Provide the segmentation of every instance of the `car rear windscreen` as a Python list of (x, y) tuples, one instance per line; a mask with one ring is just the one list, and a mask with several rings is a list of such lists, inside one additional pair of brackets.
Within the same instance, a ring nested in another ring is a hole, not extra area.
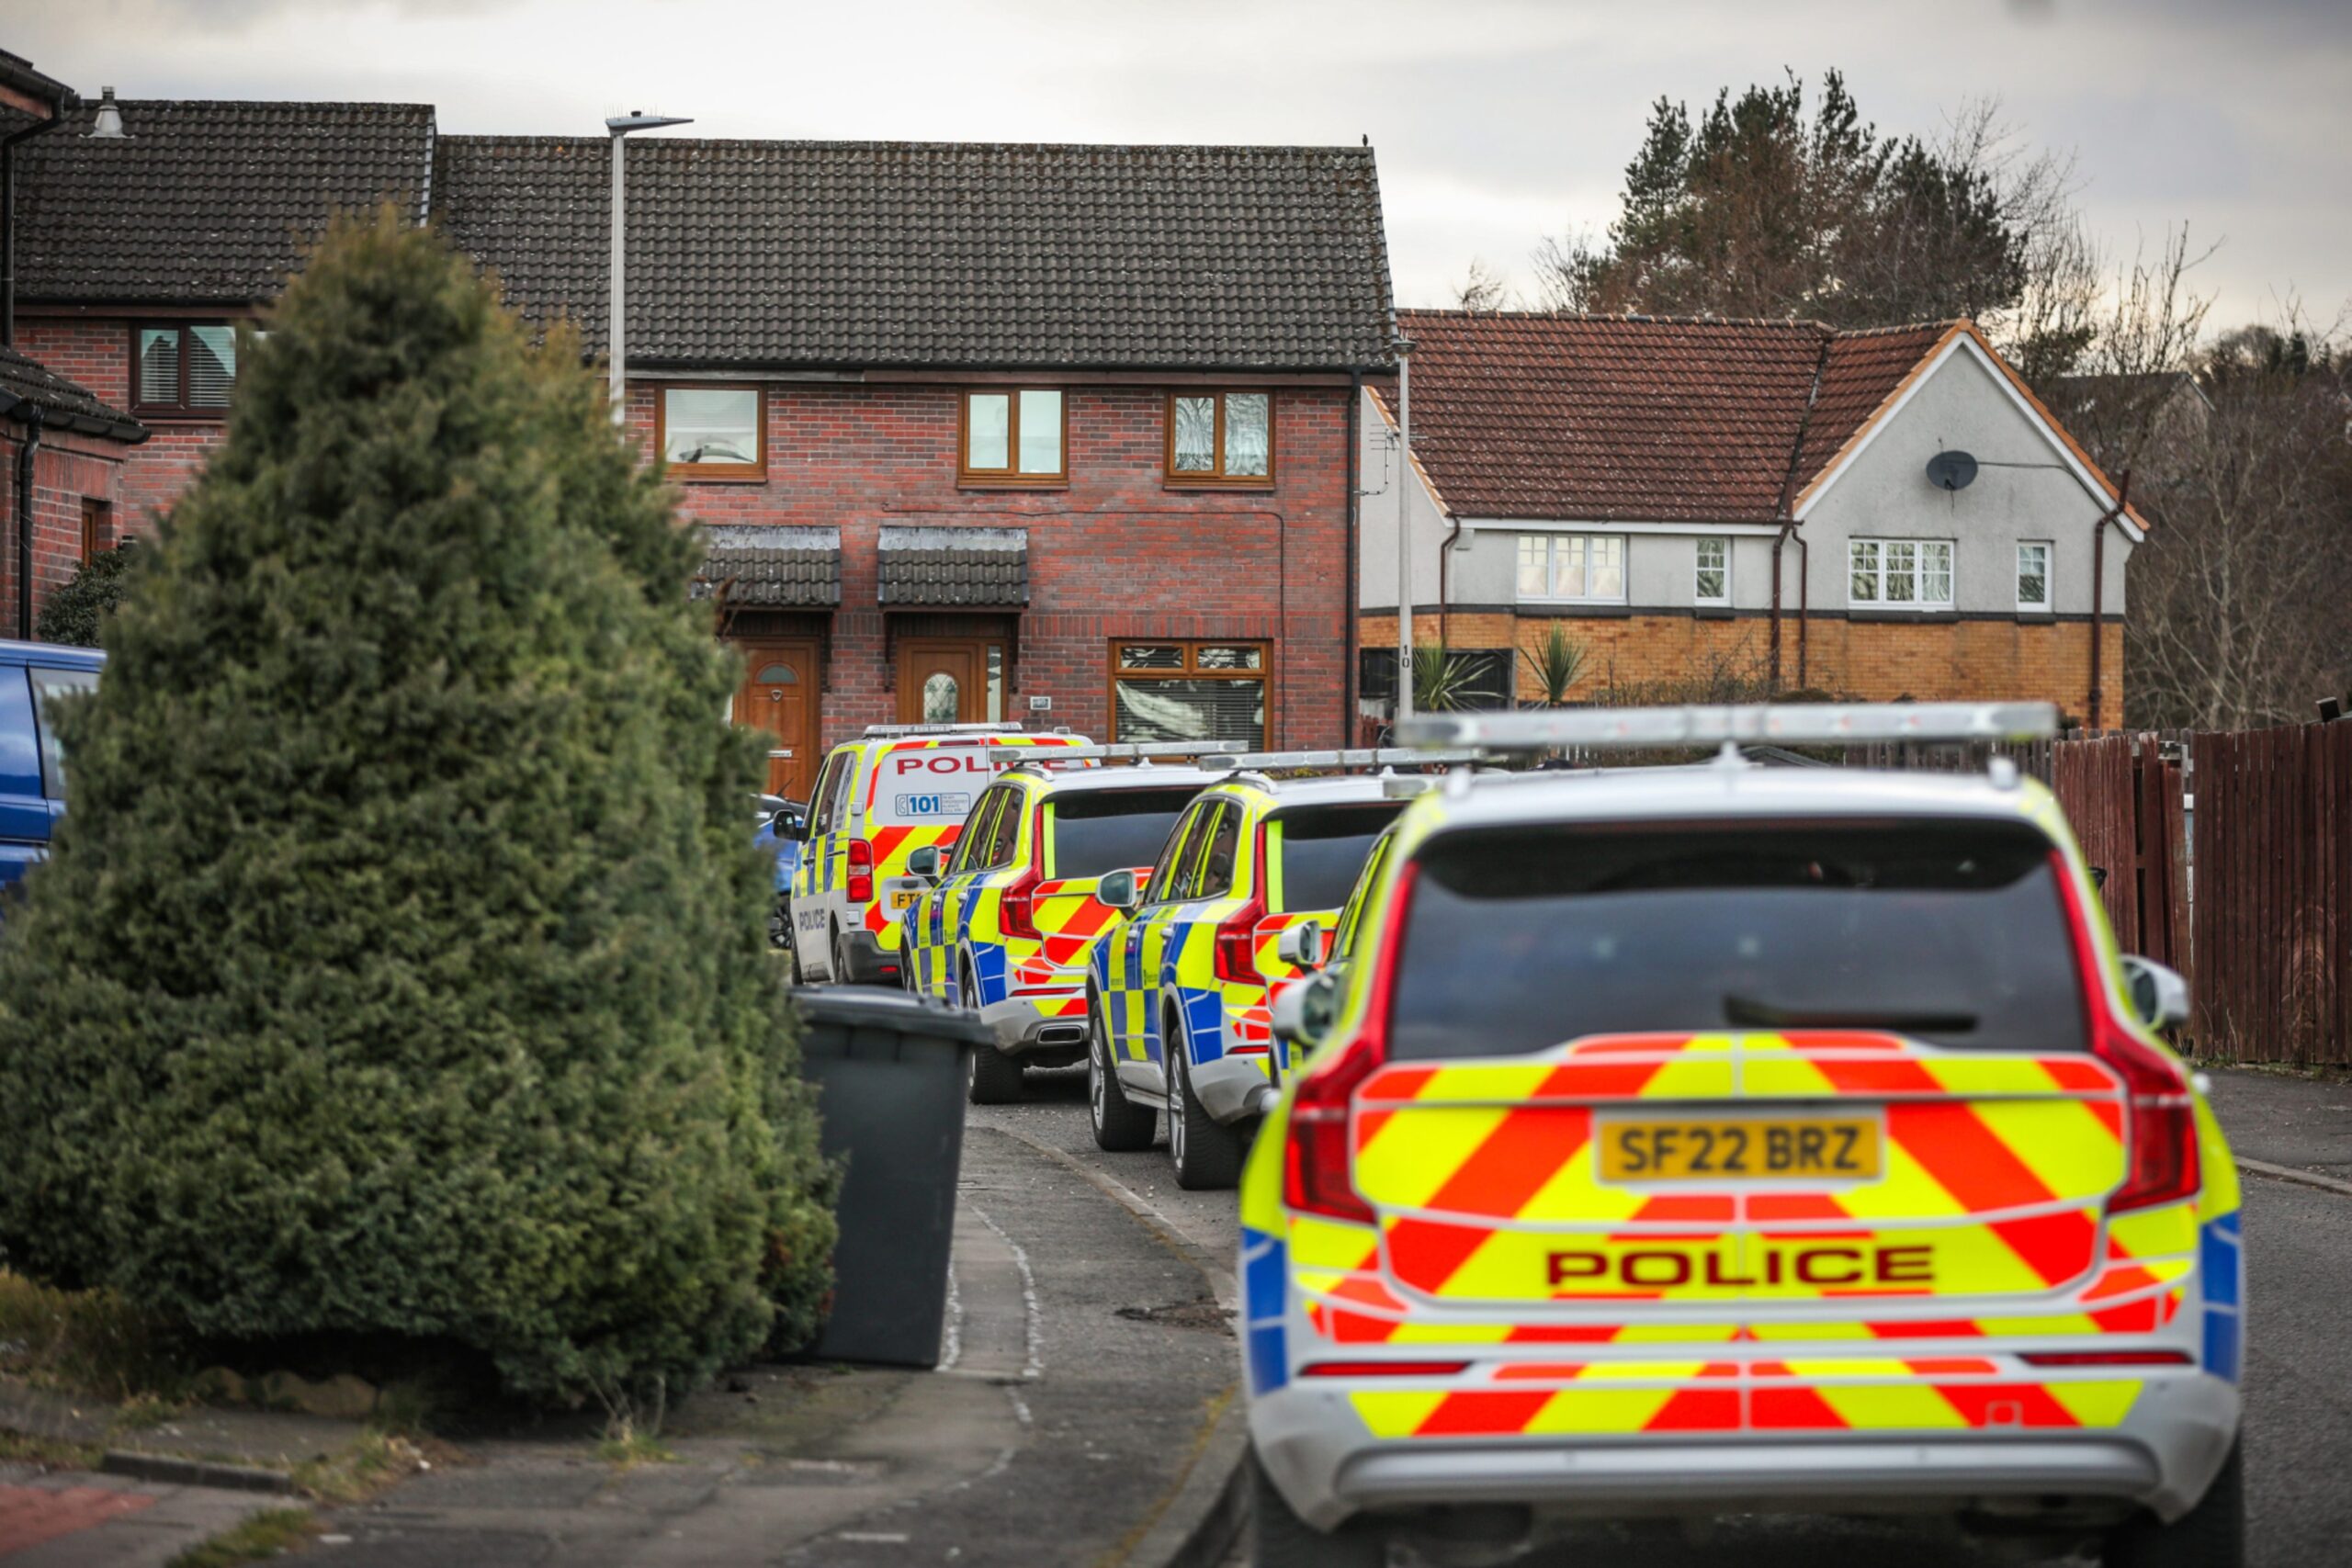
[(1103, 790), (1076, 793), (1049, 799), (1055, 878), (1095, 878), (1120, 868), (1147, 867), (1155, 863), (1178, 817), (1202, 786), (1195, 784), (1178, 788)]
[(1270, 913), (1336, 910), (1344, 904), (1377, 837), (1403, 809), (1403, 801), (1382, 801), (1355, 804), (1297, 807), (1280, 812), (1280, 900), (1270, 908)]
[(2084, 1048), (2084, 1002), (2047, 840), (2023, 823), (1932, 822), (1679, 827), (1671, 831), (1547, 827), (1471, 830), (1432, 842), (1421, 857), (1397, 964), (1391, 1049), (1397, 1057), (1452, 1057), (1526, 1053), (1593, 1033), (1815, 1028), (1885, 1030), (1944, 1046), (2066, 1052)]

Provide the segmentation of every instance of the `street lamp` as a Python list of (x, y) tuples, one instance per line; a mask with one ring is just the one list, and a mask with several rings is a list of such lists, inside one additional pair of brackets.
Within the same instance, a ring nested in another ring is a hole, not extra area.
[(1399, 459), (1397, 520), (1398, 621), (1397, 717), (1411, 717), (1414, 714), (1414, 660), (1410, 573), (1411, 558), (1409, 531), (1411, 517), (1408, 496), (1412, 475), (1409, 378), (1409, 358), (1416, 345), (1411, 339), (1399, 336), (1395, 344), (1399, 387)]
[(611, 138), (610, 260), (608, 365), (608, 398), (612, 421), (617, 426), (625, 423), (626, 369), (624, 311), (625, 229), (624, 138), (631, 132), (692, 123), (690, 118), (645, 114), (634, 110), (626, 116), (608, 118), (605, 122)]

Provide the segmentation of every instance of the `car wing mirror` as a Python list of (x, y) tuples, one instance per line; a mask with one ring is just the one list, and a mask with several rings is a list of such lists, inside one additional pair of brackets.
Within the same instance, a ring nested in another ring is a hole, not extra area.
[(1304, 970), (1320, 969), (1325, 959), (1325, 934), (1319, 920), (1307, 919), (1287, 927), (1282, 931), (1277, 943), (1278, 956), (1285, 963)]
[(938, 845), (927, 845), (912, 851), (908, 859), (907, 867), (909, 874), (931, 882), (938, 881), (942, 867), (942, 851)]
[(1096, 901), (1107, 908), (1124, 912), (1131, 912), (1139, 905), (1141, 897), (1141, 883), (1133, 870), (1122, 869), (1106, 874), (1099, 880), (1095, 894)]
[(2149, 1026), (2162, 1030), (2177, 1028), (2188, 1021), (2189, 1014), (2189, 991), (2187, 980), (2174, 969), (2137, 955), (2124, 955), (2121, 962), (2134, 1010)]
[(1318, 971), (1298, 983), (1285, 987), (1273, 998), (1270, 1009), (1270, 1029), (1284, 1043), (1310, 1050), (1326, 1039), (1338, 1015), (1339, 984), (1329, 973)]

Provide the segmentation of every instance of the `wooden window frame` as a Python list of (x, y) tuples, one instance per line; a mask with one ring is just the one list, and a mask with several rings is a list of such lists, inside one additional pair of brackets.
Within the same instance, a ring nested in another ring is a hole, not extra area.
[[(1009, 384), (966, 387), (957, 393), (956, 463), (958, 487), (972, 488), (1057, 489), (1069, 485), (1070, 396), (1068, 389), (1049, 384)], [(1054, 392), (1059, 400), (1060, 414), (1059, 468), (1049, 475), (1019, 472), (1021, 398), (1023, 392)], [(1002, 469), (976, 469), (969, 465), (970, 401), (976, 396), (1005, 396), (1008, 400), (1007, 467)]]
[[(653, 452), (665, 478), (680, 483), (730, 482), (761, 482), (766, 479), (770, 443), (768, 395), (764, 384), (736, 381), (665, 381), (654, 382), (654, 423)], [(758, 446), (758, 460), (748, 464), (672, 464), (667, 460), (666, 417), (667, 394), (673, 390), (751, 391), (756, 402), (755, 425)]]
[(80, 534), (83, 562), (86, 563), (110, 546), (106, 538), (111, 532), (111, 503), (102, 498), (85, 496), (80, 499)]
[[(1272, 388), (1236, 387), (1217, 389), (1184, 389), (1169, 390), (1164, 402), (1163, 474), (1165, 486), (1173, 489), (1224, 489), (1265, 490), (1274, 488), (1277, 468), (1278, 397)], [(1225, 472), (1226, 399), (1234, 394), (1264, 396), (1267, 400), (1267, 472), (1262, 475), (1228, 475)], [(1176, 401), (1181, 398), (1204, 398), (1214, 400), (1214, 471), (1205, 472), (1179, 472), (1175, 463)]]
[[(1123, 681), (1181, 680), (1257, 681), (1261, 689), (1261, 728), (1258, 748), (1270, 749), (1272, 711), (1269, 682), (1272, 659), (1272, 642), (1256, 637), (1157, 637), (1130, 636), (1112, 640), (1108, 651), (1109, 728), (1112, 741), (1117, 741), (1118, 708), (1116, 687)], [(1182, 660), (1179, 667), (1148, 670), (1125, 669), (1119, 663), (1121, 649), (1131, 647), (1172, 647), (1182, 649)], [(1203, 648), (1250, 648), (1260, 652), (1259, 667), (1255, 670), (1204, 669), (1196, 661)]]
[[(229, 406), (190, 406), (189, 383), (193, 357), (188, 349), (188, 332), (196, 327), (228, 327), (233, 335), (243, 323), (229, 318), (187, 317), (162, 319), (133, 319), (127, 323), (129, 352), (128, 377), (129, 412), (138, 418), (221, 423), (229, 416)], [(143, 332), (169, 330), (178, 333), (178, 398), (172, 402), (149, 402), (141, 400), (141, 338)], [(232, 394), (243, 369), (232, 367), (231, 380)]]

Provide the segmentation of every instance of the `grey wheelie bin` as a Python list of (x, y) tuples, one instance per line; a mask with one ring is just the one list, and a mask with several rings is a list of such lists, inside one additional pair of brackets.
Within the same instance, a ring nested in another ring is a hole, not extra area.
[(828, 1157), (846, 1158), (834, 1260), (836, 1281), (831, 1315), (811, 1354), (820, 1359), (932, 1367), (940, 1358), (970, 1053), (989, 1038), (977, 1017), (907, 993), (864, 987), (797, 987), (792, 994), (802, 1021), (803, 1074), (818, 1086), (822, 1150)]

